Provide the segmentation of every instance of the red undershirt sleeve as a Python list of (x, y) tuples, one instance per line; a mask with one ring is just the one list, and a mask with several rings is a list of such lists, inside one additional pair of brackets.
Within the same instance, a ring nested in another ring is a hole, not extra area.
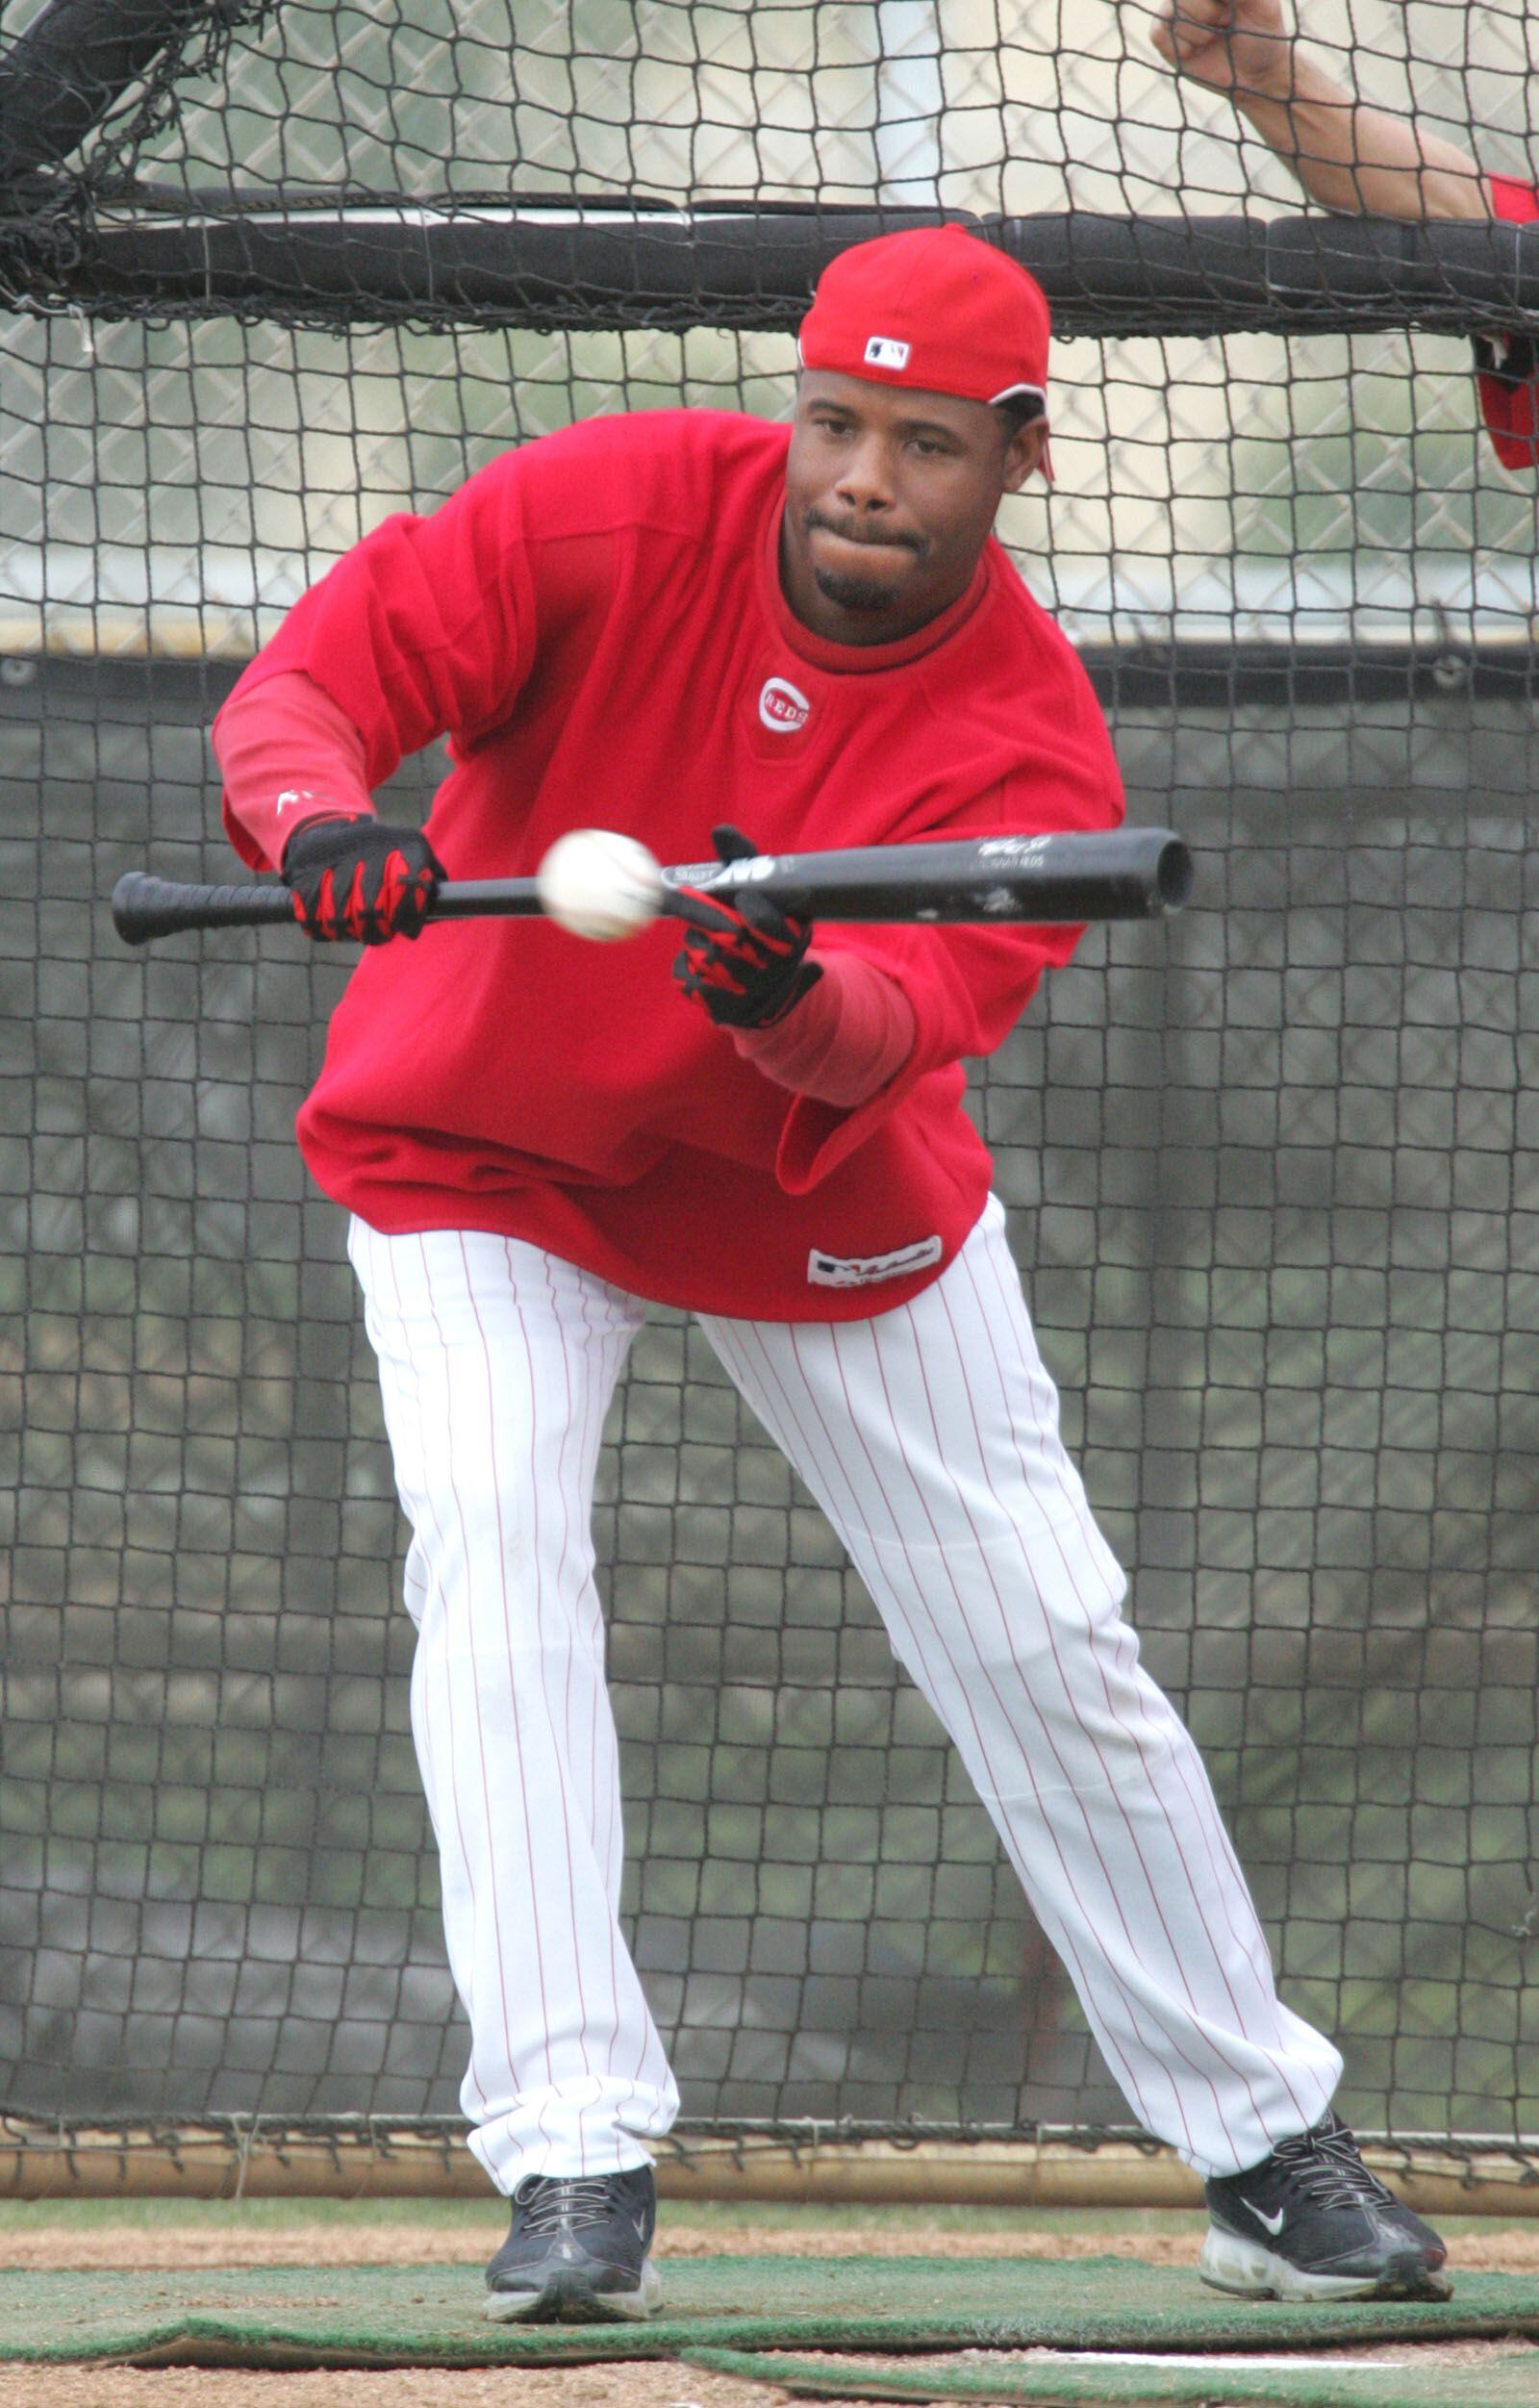
[(351, 720), (306, 672), (290, 669), (233, 694), (214, 722), (212, 743), (223, 775), (223, 820), (226, 832), (240, 858), (253, 870), (280, 869), (285, 846), (298, 827), (318, 819), (375, 815), (366, 779), (364, 737)]
[(822, 975), (787, 1017), (769, 1028), (735, 1030), (732, 1038), (739, 1053), (774, 1082), (828, 1105), (847, 1110), (867, 1102), (899, 1071), (913, 1050), (916, 1033), (915, 1011), (901, 988), (875, 964), (851, 953), (824, 953), (815, 947), (808, 958), (820, 964)]
[[(1500, 463), (1510, 470), (1539, 469), (1539, 376), (1532, 339), (1500, 335), (1476, 344), (1476, 385), (1481, 410)], [(1495, 218), (1515, 224), (1539, 221), (1539, 189), (1518, 179), (1495, 176), (1486, 179)]]
[(847, 1105), (804, 1090), (793, 1097), (777, 1152), (776, 1178), (788, 1194), (807, 1194), (852, 1153), (924, 1077), (940, 1071), (953, 1077), (958, 1098), (964, 1083), (962, 1061), (991, 1054), (1020, 1017), (1046, 969), (1068, 961), (1084, 930), (1076, 925), (1002, 930), (979, 926), (840, 928), (839, 957), (877, 968), (908, 1003), (915, 1024), (912, 1044), (898, 1063), (874, 1089)]

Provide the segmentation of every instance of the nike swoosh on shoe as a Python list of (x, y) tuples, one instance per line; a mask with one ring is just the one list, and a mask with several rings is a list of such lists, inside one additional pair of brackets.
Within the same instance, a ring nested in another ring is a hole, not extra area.
[(1274, 2215), (1265, 2212), (1251, 2202), (1245, 2201), (1247, 2208), (1263, 2227), (1274, 2238), (1280, 2235), (1284, 2228), (1287, 2220), (1286, 2211), (1277, 2211)]

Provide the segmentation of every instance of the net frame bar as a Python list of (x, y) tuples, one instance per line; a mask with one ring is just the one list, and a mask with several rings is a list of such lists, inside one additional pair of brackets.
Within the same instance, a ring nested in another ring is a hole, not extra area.
[(543, 331), (693, 327), (794, 332), (818, 276), (837, 251), (883, 233), (945, 222), (970, 227), (1028, 266), (1047, 295), (1059, 333), (1211, 337), (1236, 333), (1358, 333), (1409, 326), (1455, 335), (1539, 329), (1539, 228), (1503, 222), (1411, 224), (1391, 219), (1216, 215), (1125, 218), (1074, 213), (1005, 217), (950, 210), (782, 204), (648, 208), (617, 193), (425, 203), (373, 196), (337, 200), (213, 190), (181, 200), (141, 196), (83, 215), (65, 245), (56, 209), (0, 215), (0, 298), (11, 309), (189, 318), (252, 315), (286, 322), (492, 324)]

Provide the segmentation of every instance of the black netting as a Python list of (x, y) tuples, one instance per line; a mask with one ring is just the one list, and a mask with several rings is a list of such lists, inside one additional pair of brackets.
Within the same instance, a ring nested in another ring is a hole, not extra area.
[[(1150, 217), (1266, 220), (1349, 253), (1222, 103), (1166, 76), (1130, 11), (926, 5), (541, 9), (427, 1), (221, 10), (218, 56), (149, 40), (63, 165), (34, 139), (0, 249), (20, 306), (0, 327), (0, 1441), (14, 1497), (0, 1745), (0, 2103), (66, 2117), (449, 2114), (463, 2059), (407, 1723), (396, 1508), (338, 1214), (306, 1186), (290, 1132), (341, 971), (289, 936), (121, 949), (102, 901), (121, 869), (225, 876), (203, 728), (237, 664), (328, 562), (391, 508), (428, 505), (502, 446), (593, 413), (699, 401), (782, 414), (794, 349), (773, 308), (752, 325), (697, 272), (697, 323), (613, 323), (620, 284), (533, 303), (382, 297), (391, 260), (432, 250), (401, 204), (601, 190), (647, 203), (818, 201), (812, 219), (761, 221), (793, 276), (840, 239), (833, 209), (946, 208), (1056, 221), (1055, 274), (1085, 272), (1054, 367), (1054, 494), (1009, 503), (1002, 527), (1029, 581), (1085, 648), (1112, 716), (1137, 818), (1176, 824), (1198, 854), (1197, 901), (1169, 927), (1095, 934), (974, 1086), (1072, 1440), (1133, 1587), (1146, 1655), (1204, 1745), (1295, 2005), (1345, 2042), (1349, 2112), (1370, 2129), (1509, 2134), (1535, 2129), (1539, 1130), (1522, 1078), (1539, 1002), (1526, 942), (1535, 758), (1533, 483), (1502, 473), (1476, 429), (1466, 342), (1382, 322), (1430, 257), (1446, 301), (1459, 262), (1406, 241), (1365, 309), (1310, 333), (1273, 286), (1198, 295), (1253, 332), (1139, 334), (1179, 297), (1137, 250)], [(626, 1775), (634, 1945), (694, 2117), (1097, 2125), (1126, 2117), (965, 1783), (816, 1513), (684, 1326), (660, 1313), (637, 1348), (605, 1451), (599, 1531)], [(1343, 74), (1522, 175), (1527, 63), (1514, 18), (1364, 0), (1319, 16)], [(189, 276), (191, 195), (223, 225), (259, 202), (288, 243), (301, 200), (332, 214), (334, 295), (212, 302), (145, 279), (144, 230), (170, 227)], [(0, 145), (48, 12), (5, 7)], [(1075, 249), (1080, 212), (1121, 221), (1119, 240)]]

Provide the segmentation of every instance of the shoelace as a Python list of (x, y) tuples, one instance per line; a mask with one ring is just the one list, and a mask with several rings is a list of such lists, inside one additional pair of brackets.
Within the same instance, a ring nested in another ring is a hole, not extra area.
[(1393, 2195), (1360, 2160), (1351, 2132), (1347, 2128), (1324, 2134), (1307, 2133), (1278, 2143), (1274, 2152), (1274, 2161), (1292, 2174), (1307, 2196), (1325, 2208), (1386, 2203)]
[(525, 2229), (537, 2235), (607, 2223), (613, 2205), (607, 2178), (537, 2178), (540, 2187), (525, 2204)]

